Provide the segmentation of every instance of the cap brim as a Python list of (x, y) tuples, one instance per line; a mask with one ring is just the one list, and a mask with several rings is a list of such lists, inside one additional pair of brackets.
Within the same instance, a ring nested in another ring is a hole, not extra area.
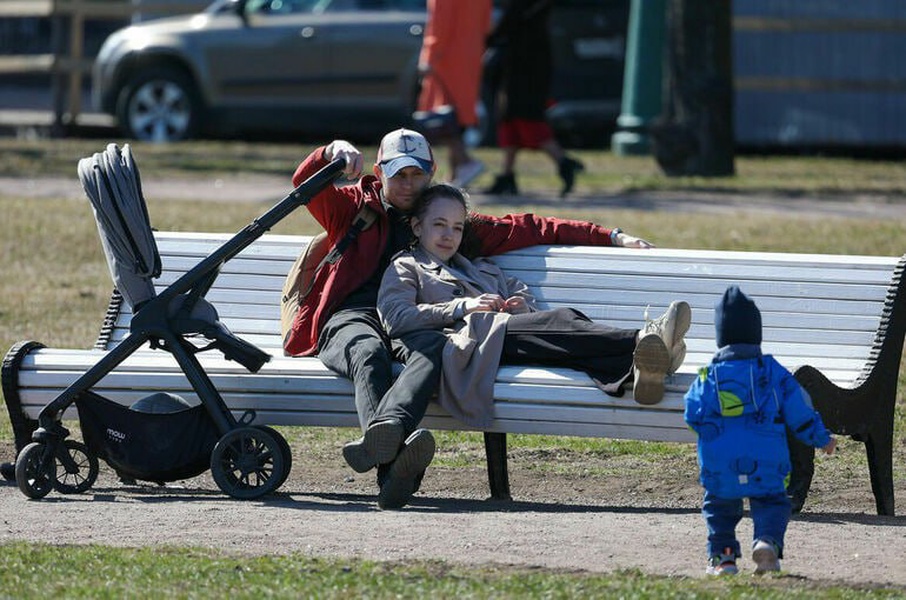
[(432, 167), (432, 163), (410, 156), (401, 156), (380, 164), (383, 172), (386, 177), (392, 177), (402, 169), (409, 166), (413, 166), (417, 167), (426, 173), (431, 173)]

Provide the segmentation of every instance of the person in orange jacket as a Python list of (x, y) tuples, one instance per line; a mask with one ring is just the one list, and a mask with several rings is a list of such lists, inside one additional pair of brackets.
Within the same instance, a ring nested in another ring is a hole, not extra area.
[[(421, 87), (417, 109), (427, 111), (446, 105), (452, 105), (461, 130), (478, 126), (477, 108), (482, 72), (482, 59), (485, 49), (485, 39), (490, 29), (492, 0), (469, 0), (467, 10), (461, 0), (428, 0), (426, 25), (419, 60), (419, 71), (421, 75)], [(447, 146), (449, 154), (449, 180), (458, 187), (466, 187), (485, 170), (484, 163), (470, 156), (461, 133), (436, 141)]]

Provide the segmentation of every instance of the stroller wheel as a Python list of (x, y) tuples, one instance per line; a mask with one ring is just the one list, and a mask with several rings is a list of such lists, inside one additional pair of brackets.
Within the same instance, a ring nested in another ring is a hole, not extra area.
[(65, 494), (74, 494), (81, 493), (91, 488), (97, 478), (99, 471), (99, 460), (89, 452), (86, 444), (73, 440), (65, 440), (62, 445), (58, 447), (55, 459), (56, 463), (56, 476), (53, 481), (53, 487), (57, 492)]
[(284, 472), (274, 489), (278, 489), (284, 484), (290, 473), (292, 465), (292, 453), (291, 448), (284, 436), (272, 427), (265, 425), (255, 425), (255, 427), (271, 434), (277, 441), (283, 454), (284, 464)]
[(237, 499), (254, 499), (274, 491), (285, 478), (286, 473), (283, 450), (280, 443), (272, 433), (257, 427), (245, 426), (234, 429), (225, 434), (217, 443), (212, 451), (211, 464), (212, 476), (222, 491)]
[(17, 457), (15, 470), (18, 487), (23, 494), (32, 499), (39, 499), (45, 497), (51, 490), (56, 479), (56, 464), (52, 457), (45, 457), (46, 444), (38, 442), (32, 442), (25, 446)]

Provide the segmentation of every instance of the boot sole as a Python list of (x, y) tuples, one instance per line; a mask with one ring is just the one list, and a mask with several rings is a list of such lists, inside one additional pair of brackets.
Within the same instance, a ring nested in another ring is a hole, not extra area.
[(664, 379), (671, 364), (671, 357), (662, 338), (656, 334), (648, 334), (638, 341), (634, 354), (634, 382), (633, 395), (636, 402), (643, 405), (654, 405), (661, 401), (664, 395)]
[(378, 497), (378, 506), (382, 509), (398, 509), (406, 505), (417, 489), (419, 476), (427, 469), (433, 459), (436, 449), (436, 445), (433, 435), (427, 429), (419, 429), (407, 439), (403, 449), (392, 464), (386, 481), (380, 490)]
[(394, 421), (381, 421), (368, 427), (362, 439), (346, 444), (343, 448), (343, 456), (349, 466), (357, 472), (362, 473), (366, 472), (378, 465), (392, 462), (396, 457), (403, 442), (404, 429), (401, 423)]

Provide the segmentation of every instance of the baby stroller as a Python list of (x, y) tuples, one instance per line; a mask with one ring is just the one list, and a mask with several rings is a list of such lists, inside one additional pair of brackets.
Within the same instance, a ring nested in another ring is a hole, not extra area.
[[(128, 144), (121, 149), (110, 143), (105, 151), (81, 160), (77, 171), (92, 205), (107, 260), (116, 288), (133, 311), (129, 335), (41, 410), (31, 443), (23, 447), (16, 458), (15, 475), (19, 489), (31, 499), (44, 498), (53, 488), (62, 493), (81, 493), (92, 487), (98, 475), (100, 457), (125, 480), (144, 480), (162, 483), (196, 476), (209, 469), (220, 490), (237, 499), (255, 499), (276, 490), (287, 479), (291, 464), (291, 449), (281, 434), (269, 426), (253, 425), (255, 413), (249, 410), (236, 420), (195, 356), (202, 351), (217, 350), (256, 373), (271, 356), (232, 333), (219, 319), (216, 309), (204, 298), (225, 263), (342, 174), (345, 163), (341, 159), (330, 163), (158, 294), (151, 281), (161, 274), (161, 262), (142, 193), (139, 175)], [(172, 354), (201, 403), (192, 407), (180, 397), (158, 391), (127, 407), (91, 391), (92, 387), (138, 349), (145, 345)], [(75, 403), (85, 443), (67, 439), (69, 432), (61, 423), (63, 412)]]

